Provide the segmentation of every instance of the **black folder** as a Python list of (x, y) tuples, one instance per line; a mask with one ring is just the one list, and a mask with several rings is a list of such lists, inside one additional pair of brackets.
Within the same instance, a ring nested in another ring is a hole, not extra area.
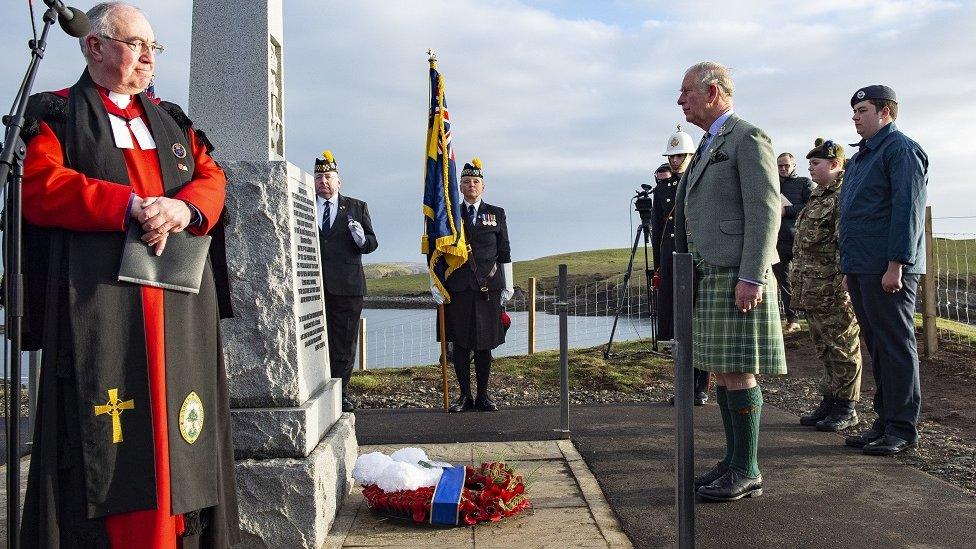
[(155, 256), (155, 246), (151, 247), (141, 240), (144, 233), (140, 225), (135, 222), (130, 222), (126, 237), (117, 280), (195, 294), (199, 291), (211, 241), (211, 236), (196, 236), (185, 230), (168, 236), (165, 248), (161, 256)]

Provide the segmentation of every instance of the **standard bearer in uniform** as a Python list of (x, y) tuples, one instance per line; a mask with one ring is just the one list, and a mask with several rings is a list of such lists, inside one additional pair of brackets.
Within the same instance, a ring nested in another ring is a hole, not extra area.
[[(451, 298), (444, 308), (447, 340), (453, 344), (453, 363), (461, 393), (450, 406), (449, 412), (462, 412), (476, 407), (483, 411), (497, 411), (497, 405), (490, 396), (488, 389), (492, 358), (491, 350), (504, 342), (505, 331), (502, 320), (502, 304), (514, 295), (513, 273), (505, 210), (481, 200), (485, 188), (483, 168), (480, 159), (476, 158), (464, 165), (461, 173), (460, 188), (464, 198), (461, 208), (467, 240), (471, 248), (466, 262), (451, 273), (444, 284)], [(473, 399), (471, 394), (470, 367), (472, 353), (474, 358), (478, 395)], [(443, 303), (444, 298), (433, 284), (430, 289), (436, 302)]]

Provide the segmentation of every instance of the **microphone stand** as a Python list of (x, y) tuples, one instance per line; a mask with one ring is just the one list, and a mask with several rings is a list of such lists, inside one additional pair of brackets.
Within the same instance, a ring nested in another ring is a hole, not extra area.
[(28, 45), (32, 54), (28, 68), (14, 101), (9, 115), (2, 118), (6, 129), (3, 147), (0, 151), (0, 181), (7, 185), (4, 228), (7, 239), (5, 250), (6, 269), (5, 274), (6, 335), (10, 342), (10, 370), (7, 417), (7, 547), (13, 549), (20, 548), (20, 439), (19, 426), (20, 416), (23, 303), (22, 212), (21, 204), (23, 175), (26, 146), (21, 136), (25, 122), (24, 116), (39, 65), (44, 55), (50, 28), (57, 19), (57, 11), (53, 8), (48, 8), (42, 18), (44, 25), (39, 39), (29, 41)]

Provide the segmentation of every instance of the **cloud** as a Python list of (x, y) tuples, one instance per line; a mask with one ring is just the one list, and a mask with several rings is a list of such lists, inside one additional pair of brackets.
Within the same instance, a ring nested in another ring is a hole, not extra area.
[[(478, 155), (485, 161), (488, 201), (507, 208), (515, 256), (519, 259), (572, 250), (628, 246), (634, 237), (627, 215), (631, 194), (660, 162), (666, 140), (679, 122), (697, 138), (702, 132), (685, 123), (675, 102), (681, 75), (694, 62), (713, 58), (734, 68), (737, 113), (768, 131), (778, 149), (804, 154), (818, 135), (849, 143), (858, 140), (850, 121), (849, 94), (866, 83), (884, 82), (896, 88), (902, 110), (898, 125), (927, 149), (931, 159), (929, 198), (938, 215), (965, 215), (976, 194), (969, 184), (971, 154), (964, 130), (976, 126), (976, 110), (969, 99), (976, 89), (972, 28), (976, 28), (976, 7), (971, 3), (936, 0), (851, 2), (839, 0), (800, 3), (777, 0), (674, 2), (622, 0), (594, 9), (559, 0), (381, 2), (288, 0), (285, 4), (285, 110), (287, 158), (307, 170), (324, 147), (336, 152), (344, 180), (342, 192), (369, 201), (381, 247), (370, 260), (419, 260), (420, 202), (428, 89), (426, 49), (437, 49), (452, 117), (456, 150), (460, 161)], [(181, 0), (144, 6), (168, 52), (160, 60), (160, 92), (185, 104), (190, 50), (190, 1)], [(80, 70), (80, 54), (55, 35), (37, 87), (47, 89), (69, 85)], [(25, 5), (0, 23), (10, 49), (28, 37)], [(0, 65), (6, 74), (18, 72), (27, 59), (6, 56)], [(976, 233), (974, 219), (935, 228)], [(14, 83), (0, 82), (0, 98), (12, 97)]]

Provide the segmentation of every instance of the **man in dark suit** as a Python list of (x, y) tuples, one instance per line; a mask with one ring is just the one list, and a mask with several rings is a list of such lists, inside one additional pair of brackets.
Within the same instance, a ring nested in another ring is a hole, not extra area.
[(329, 150), (323, 153), (323, 159), (315, 159), (316, 208), (318, 220), (330, 362), (332, 376), (342, 378), (342, 410), (349, 413), (355, 409), (355, 403), (348, 393), (348, 385), (352, 371), (358, 338), (357, 330), (366, 292), (366, 285), (361, 256), (372, 252), (378, 247), (366, 203), (339, 193), (341, 182), (336, 161)]
[(858, 90), (851, 99), (855, 129), (862, 138), (855, 146), (860, 148), (848, 163), (840, 196), (839, 238), (841, 267), (861, 331), (871, 356), (876, 388), (873, 407), (878, 416), (871, 428), (862, 434), (848, 437), (845, 442), (869, 455), (892, 455), (916, 445), (918, 438), (917, 424), (921, 401), (917, 347), (913, 320), (920, 275), (925, 274), (924, 229), (928, 159), (921, 147), (896, 128), (898, 109), (894, 90), (884, 85), (871, 85)]
[(791, 307), (792, 291), (789, 276), (793, 255), (793, 248), (796, 232), (795, 224), (797, 218), (809, 200), (814, 186), (809, 178), (797, 175), (795, 158), (790, 152), (783, 152), (777, 158), (781, 194), (791, 203), (782, 207), (782, 217), (777, 242), (777, 252), (780, 260), (771, 267), (776, 278), (786, 319), (784, 333), (791, 333), (800, 330), (798, 313)]
[[(483, 411), (497, 411), (498, 407), (488, 393), (492, 349), (504, 342), (504, 329), (501, 318), (503, 302), (510, 300), (514, 293), (513, 273), (505, 212), (502, 208), (485, 203), (481, 198), (484, 191), (484, 181), (481, 161), (476, 158), (464, 166), (461, 175), (460, 188), (465, 200), (461, 205), (465, 233), (470, 249), (467, 261), (449, 275), (445, 284), (450, 300), (444, 308), (447, 340), (453, 343), (453, 362), (460, 389), (460, 395), (449, 408), (449, 412), (462, 412), (476, 407)], [(474, 356), (477, 385), (477, 398), (472, 400), (470, 382), (470, 365), (472, 352)], [(440, 304), (446, 301), (433, 283), (430, 290), (436, 302)]]

